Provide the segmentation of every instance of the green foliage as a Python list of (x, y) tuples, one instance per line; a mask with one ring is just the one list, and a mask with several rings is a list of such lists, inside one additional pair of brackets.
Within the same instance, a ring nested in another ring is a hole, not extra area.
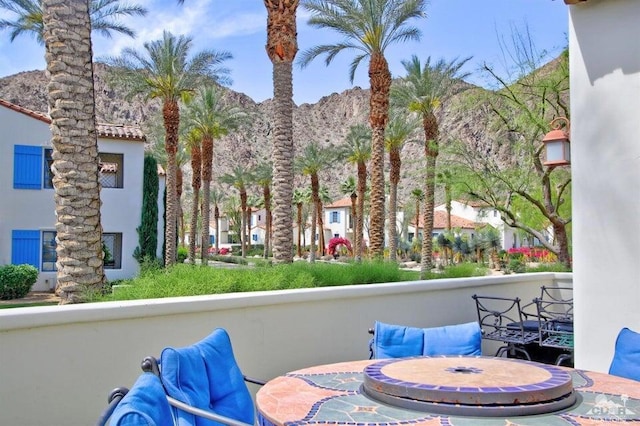
[(0, 267), (0, 299), (7, 300), (21, 298), (27, 295), (33, 285), (36, 281), (38, 276), (38, 270), (31, 265), (27, 264), (16, 265), (9, 264)]
[(458, 278), (478, 276), (483, 276), (487, 274), (487, 268), (480, 266), (475, 263), (462, 263), (455, 265), (446, 267), (443, 271), (434, 273), (435, 272), (428, 272), (425, 279), (454, 278)]
[(188, 257), (188, 248), (183, 246), (179, 246), (177, 249), (177, 263), (184, 263), (184, 262)]
[(139, 240), (139, 245), (135, 250), (133, 256), (141, 263), (146, 258), (156, 256), (157, 239), (158, 207), (158, 193), (159, 183), (157, 167), (157, 162), (152, 156), (146, 155), (144, 159), (143, 184), (143, 195), (141, 217), (141, 224), (137, 229)]
[(525, 272), (571, 272), (571, 268), (569, 268), (565, 265), (561, 263), (542, 263), (537, 266), (533, 267), (527, 267)]

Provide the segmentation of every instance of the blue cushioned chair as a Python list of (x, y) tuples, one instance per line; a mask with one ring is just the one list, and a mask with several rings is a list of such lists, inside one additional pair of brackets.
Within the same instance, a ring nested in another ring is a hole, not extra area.
[[(253, 426), (255, 418), (253, 402), (244, 377), (235, 360), (229, 336), (224, 329), (216, 329), (213, 333), (201, 341), (191, 346), (182, 348), (166, 348), (162, 351), (160, 361), (160, 374), (168, 396), (189, 406), (217, 414)], [(179, 425), (195, 425), (200, 426), (218, 424), (210, 420), (178, 408), (175, 412)]]
[(640, 382), (640, 334), (625, 327), (619, 333), (616, 340), (614, 357), (610, 366), (609, 373), (610, 374), (635, 380)]
[(420, 328), (388, 324), (376, 321), (373, 331), (374, 336), (370, 343), (371, 358), (379, 359), (418, 356), (457, 355), (481, 355), (481, 330), (476, 322), (430, 328)]
[[(169, 403), (166, 398), (162, 384), (159, 378), (151, 373), (145, 371), (137, 380), (133, 386), (119, 402), (111, 415), (110, 426), (170, 426), (174, 425), (173, 417)], [(105, 423), (109, 415), (102, 417), (98, 424), (100, 425)]]

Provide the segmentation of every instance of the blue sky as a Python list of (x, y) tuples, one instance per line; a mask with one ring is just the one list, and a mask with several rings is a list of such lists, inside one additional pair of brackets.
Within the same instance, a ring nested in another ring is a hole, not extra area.
[[(403, 73), (401, 62), (415, 54), (424, 61), (429, 56), (435, 59), (444, 58), (448, 60), (473, 56), (465, 69), (474, 74), (468, 81), (477, 84), (484, 84), (484, 80), (476, 71), (483, 62), (502, 68), (503, 63), (499, 37), (511, 38), (512, 28), (528, 29), (537, 49), (549, 52), (551, 60), (567, 45), (568, 17), (567, 7), (562, 0), (431, 0), (427, 7), (427, 18), (412, 23), (423, 31), (421, 41), (390, 46), (386, 53), (393, 77), (400, 77)], [(272, 67), (264, 49), (266, 38), (266, 10), (262, 0), (186, 0), (181, 7), (176, 0), (137, 0), (149, 10), (148, 16), (128, 19), (124, 22), (138, 33), (137, 39), (117, 36), (110, 40), (94, 34), (93, 43), (94, 55), (98, 58), (107, 55), (118, 55), (123, 47), (142, 48), (142, 42), (159, 39), (164, 29), (193, 37), (194, 50), (211, 49), (230, 51), (235, 58), (226, 64), (232, 71), (232, 89), (246, 94), (256, 101), (262, 101), (272, 96)], [(305, 68), (294, 65), (294, 100), (297, 104), (317, 102), (321, 97), (335, 92), (339, 93), (354, 86), (368, 87), (367, 64), (363, 62), (357, 71), (353, 85), (349, 80), (349, 65), (355, 52), (344, 51), (327, 67), (322, 56)], [(10, 44), (8, 31), (0, 32), (0, 77), (35, 69), (44, 69), (44, 48), (33, 39), (23, 35)], [(329, 30), (318, 30), (307, 26), (308, 14), (301, 6), (298, 12), (298, 40), (300, 52), (318, 44), (341, 40)], [(6, 13), (0, 11), (0, 17), (9, 18)]]

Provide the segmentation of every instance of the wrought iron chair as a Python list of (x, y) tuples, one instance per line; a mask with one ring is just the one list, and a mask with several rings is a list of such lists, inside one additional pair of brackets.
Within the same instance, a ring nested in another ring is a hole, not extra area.
[(524, 324), (524, 316), (521, 309), (519, 298), (506, 298), (490, 296), (483, 296), (473, 295), (472, 297), (476, 303), (478, 322), (482, 330), (482, 339), (501, 342), (505, 344), (497, 349), (495, 356), (501, 356), (506, 353), (509, 355), (514, 356), (519, 353), (525, 356), (527, 360), (531, 360), (531, 357), (524, 346), (535, 342), (538, 338), (538, 332), (525, 329)]
[(533, 300), (536, 304), (539, 324), (538, 338), (540, 347), (548, 347), (561, 349), (565, 353), (561, 353), (556, 359), (555, 365), (559, 365), (566, 361), (573, 361), (574, 336), (573, 325), (573, 301), (544, 300), (544, 299), (537, 298)]

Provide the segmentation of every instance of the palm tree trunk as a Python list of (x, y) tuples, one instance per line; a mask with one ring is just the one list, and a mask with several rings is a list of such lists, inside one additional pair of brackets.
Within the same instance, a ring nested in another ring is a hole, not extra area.
[(242, 258), (246, 258), (247, 245), (246, 242), (247, 237), (246, 233), (247, 225), (247, 193), (243, 188), (240, 192), (241, 204), (241, 236), (240, 234), (241, 240), (241, 253)]
[(302, 249), (301, 245), (302, 241), (302, 212), (303, 204), (301, 203), (297, 203), (297, 226), (298, 230), (297, 235), (297, 254), (298, 258), (302, 258)]
[(319, 182), (317, 174), (312, 174), (311, 177), (312, 201), (313, 206), (312, 211), (311, 238), (311, 248), (310, 259), (312, 262), (315, 261), (316, 253), (316, 244), (315, 244), (317, 228), (316, 227), (318, 219), (318, 207), (320, 203), (319, 190)]
[(417, 241), (419, 238), (419, 234), (420, 226), (419, 222), (420, 216), (420, 199), (416, 199), (416, 207), (415, 226), (415, 233), (414, 237)]
[(272, 223), (271, 204), (271, 195), (270, 188), (267, 184), (263, 189), (263, 195), (265, 211), (265, 227), (264, 254), (265, 259), (269, 257), (270, 247), (271, 221)]
[(191, 147), (192, 186), (194, 196), (192, 205), (189, 238), (189, 258), (192, 264), (195, 264), (196, 254), (196, 246), (197, 230), (199, 203), (199, 197), (201, 186), (201, 172), (202, 160), (201, 143), (194, 143)]
[(319, 199), (318, 201), (317, 208), (318, 212), (318, 216), (319, 238), (319, 256), (325, 256), (326, 252), (326, 244), (324, 232), (323, 204)]
[(218, 206), (217, 203), (214, 207), (214, 220), (216, 225), (215, 236), (215, 251), (217, 255), (219, 252), (220, 229), (220, 215)]
[(398, 237), (397, 232), (397, 189), (400, 178), (400, 171), (401, 165), (400, 150), (395, 147), (392, 147), (389, 153), (390, 161), (390, 177), (389, 217), (388, 229), (389, 241), (389, 257), (391, 261), (396, 262), (397, 260)]
[(387, 61), (382, 54), (375, 52), (371, 56), (369, 67), (369, 76), (371, 89), (370, 106), (370, 114), (369, 118), (372, 131), (371, 170), (370, 247), (373, 257), (382, 260), (384, 248), (385, 203), (384, 160), (385, 145), (384, 138), (385, 128), (388, 120), (389, 100), (389, 93), (392, 80)]
[(208, 265), (208, 258), (210, 243), (209, 227), (210, 219), (210, 195), (212, 175), (213, 149), (213, 138), (209, 135), (205, 135), (202, 139), (202, 160), (201, 164), (202, 183), (203, 197), (201, 210), (202, 212), (201, 250), (201, 265)]
[(47, 88), (51, 125), (53, 152), (53, 180), (56, 218), (56, 233), (57, 273), (56, 294), (61, 297), (61, 304), (81, 302), (82, 292), (87, 289), (99, 289), (105, 284), (100, 207), (100, 186), (98, 176), (98, 150), (96, 133), (93, 71), (88, 2), (64, 2), (60, 0), (44, 0), (42, 4), (47, 68), (50, 78)]
[(433, 267), (432, 256), (432, 248), (433, 244), (432, 237), (433, 230), (435, 190), (435, 177), (436, 161), (438, 154), (438, 126), (436, 117), (432, 113), (425, 116), (423, 120), (423, 125), (425, 133), (426, 174), (425, 178), (423, 240), (422, 243), (420, 276), (423, 280), (428, 271)]
[(358, 169), (357, 174), (358, 178), (357, 187), (357, 201), (358, 205), (356, 215), (355, 247), (354, 248), (355, 258), (357, 262), (361, 261), (364, 248), (364, 237), (363, 233), (364, 223), (364, 204), (366, 188), (367, 171), (365, 163), (358, 163)]
[(183, 186), (183, 172), (181, 167), (177, 167), (176, 174), (176, 195), (178, 218), (178, 222), (180, 226), (179, 238), (181, 247), (185, 245), (185, 233), (184, 212), (182, 207), (181, 198)]
[(274, 105), (273, 172), (274, 201), (273, 218), (274, 224), (273, 247), (273, 255), (276, 263), (291, 263), (293, 259), (292, 234), (292, 204), (294, 175), (293, 170), (294, 147), (293, 140), (293, 101), (292, 64), (297, 52), (296, 12), (299, 0), (263, 0), (268, 12), (267, 29), (267, 53), (273, 64)]
[(165, 266), (170, 266), (175, 264), (176, 258), (177, 190), (177, 164), (176, 157), (178, 142), (178, 131), (180, 118), (179, 113), (179, 107), (177, 101), (165, 100), (163, 107), (163, 116), (166, 136), (165, 141), (165, 146), (167, 157), (166, 192), (167, 190), (166, 201), (165, 247)]

